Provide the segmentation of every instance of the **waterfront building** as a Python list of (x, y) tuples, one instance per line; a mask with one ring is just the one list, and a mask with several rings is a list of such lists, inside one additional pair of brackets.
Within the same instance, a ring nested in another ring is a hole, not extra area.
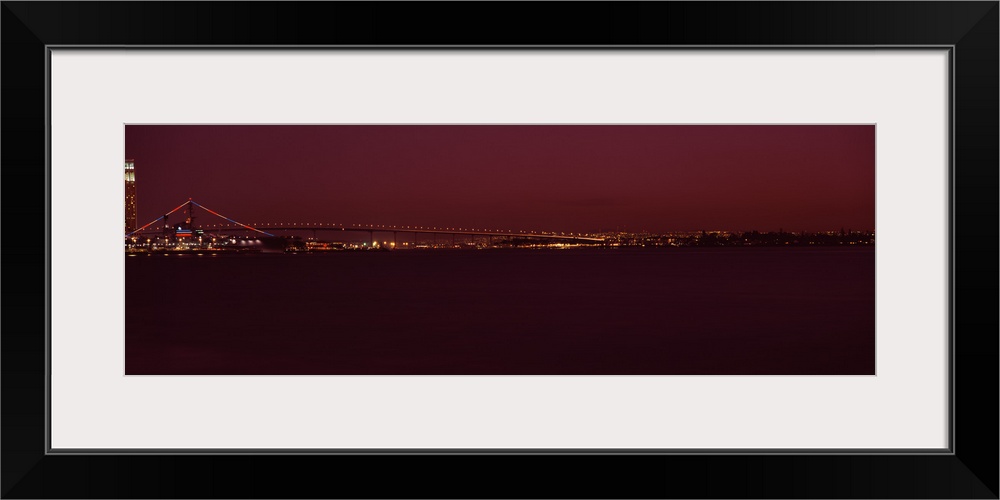
[(135, 183), (134, 160), (128, 159), (125, 162), (125, 233), (128, 234), (133, 232), (138, 228), (137, 223), (136, 188)]

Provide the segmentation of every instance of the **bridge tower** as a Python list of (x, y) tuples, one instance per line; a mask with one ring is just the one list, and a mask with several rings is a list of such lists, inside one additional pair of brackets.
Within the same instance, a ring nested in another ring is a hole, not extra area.
[(134, 160), (130, 159), (125, 159), (125, 234), (133, 232), (137, 229), (137, 222), (136, 189), (135, 183)]
[(188, 206), (188, 217), (186, 221), (188, 227), (192, 232), (195, 231), (195, 226), (194, 222), (195, 218), (194, 213), (194, 205), (191, 201), (190, 197), (187, 204)]

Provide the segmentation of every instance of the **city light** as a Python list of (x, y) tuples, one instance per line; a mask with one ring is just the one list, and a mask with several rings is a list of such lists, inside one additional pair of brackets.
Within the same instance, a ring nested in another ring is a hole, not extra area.
[[(875, 244), (875, 232), (846, 230), (807, 233), (709, 230), (702, 231), (656, 233), (650, 232), (608, 231), (587, 233), (572, 231), (544, 231), (409, 225), (403, 226), (388, 224), (352, 224), (353, 230), (336, 224), (322, 222), (300, 223), (279, 223), (265, 226), (278, 230), (295, 230), (310, 226), (314, 236), (307, 240), (294, 236), (277, 237), (260, 229), (243, 224), (190, 200), (125, 236), (125, 246), (128, 253), (185, 254), (205, 255), (200, 250), (254, 252), (281, 250), (288, 252), (324, 252), (354, 249), (389, 250), (397, 248), (433, 249), (456, 248), (548, 248), (561, 249), (584, 246), (617, 248), (626, 247), (649, 248), (668, 247), (743, 246), (802, 246), (833, 245), (862, 246)], [(377, 229), (387, 228), (396, 233), (410, 231), (414, 238), (412, 242), (376, 241), (357, 243), (319, 240), (316, 231), (324, 230), (350, 231), (375, 233)], [(233, 223), (194, 226), (192, 214), (194, 206)], [(170, 225), (165, 217), (185, 207), (189, 216), (184, 223)], [(270, 239), (234, 234), (229, 229), (242, 230), (268, 235)], [(433, 241), (420, 241), (417, 234), (433, 232)], [(452, 236), (448, 244), (438, 240), (442, 234)], [(161, 219), (164, 224), (153, 227)], [(463, 241), (456, 241), (455, 237), (460, 235)]]

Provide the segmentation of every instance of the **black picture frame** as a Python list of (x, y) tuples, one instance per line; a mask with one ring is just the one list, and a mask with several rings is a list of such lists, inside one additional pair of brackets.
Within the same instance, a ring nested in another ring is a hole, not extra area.
[[(145, 2), (3, 2), (2, 10), (2, 161), (4, 181), (3, 219), (9, 231), (2, 253), (10, 269), (29, 270), (28, 277), (10, 271), (3, 299), (2, 376), (2, 494), (4, 498), (157, 498), (450, 497), (925, 498), (998, 498), (998, 185), (998, 94), (999, 2), (671, 2), (503, 3)], [(346, 455), (136, 454), (59, 455), (47, 453), (46, 247), (38, 236), (46, 208), (47, 47), (54, 46), (323, 46), (592, 47), (739, 46), (950, 47), (953, 78), (953, 130), (952, 449), (945, 454), (669, 454), (665, 455), (475, 454)]]

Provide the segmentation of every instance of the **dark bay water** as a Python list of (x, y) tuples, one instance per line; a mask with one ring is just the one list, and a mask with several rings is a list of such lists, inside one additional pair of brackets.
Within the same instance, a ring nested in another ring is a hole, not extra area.
[(716, 248), (516, 250), (504, 249), (197, 256), (126, 256), (125, 366), (127, 374), (557, 374), (875, 374), (875, 249), (826, 247), (820, 248)]

